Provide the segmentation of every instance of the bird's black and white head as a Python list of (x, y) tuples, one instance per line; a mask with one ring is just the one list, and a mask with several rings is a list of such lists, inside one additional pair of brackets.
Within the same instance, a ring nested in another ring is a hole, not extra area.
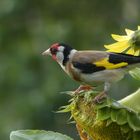
[(73, 56), (76, 51), (76, 50), (70, 47), (70, 46), (63, 43), (56, 43), (54, 44), (47, 50), (43, 52), (43, 55), (51, 55), (54, 60), (58, 62), (61, 66), (65, 66), (69, 59)]

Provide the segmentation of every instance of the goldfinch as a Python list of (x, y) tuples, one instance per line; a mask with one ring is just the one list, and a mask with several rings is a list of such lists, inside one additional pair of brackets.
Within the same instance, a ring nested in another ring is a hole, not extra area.
[(71, 78), (79, 82), (83, 85), (87, 85), (85, 86), (81, 86), (80, 89), (90, 89), (90, 87), (98, 86), (99, 85), (104, 84), (104, 89), (103, 93), (105, 93), (109, 90), (111, 82), (112, 83), (121, 80), (128, 71), (138, 66), (140, 66), (140, 56), (135, 56), (126, 54), (118, 53), (114, 53), (102, 51), (97, 51), (89, 50), (79, 51), (72, 48), (70, 46), (63, 43), (55, 43), (48, 49), (41, 54), (46, 55), (50, 55), (62, 68)]

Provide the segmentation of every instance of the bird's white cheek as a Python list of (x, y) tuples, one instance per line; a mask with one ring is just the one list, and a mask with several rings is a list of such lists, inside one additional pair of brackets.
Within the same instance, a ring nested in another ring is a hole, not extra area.
[(65, 71), (66, 73), (65, 68), (63, 65), (64, 56), (62, 52), (58, 52), (60, 53), (57, 53), (56, 57), (57, 61), (64, 71)]
[(58, 52), (56, 56), (58, 63), (62, 64), (63, 62), (64, 56), (62, 52)]

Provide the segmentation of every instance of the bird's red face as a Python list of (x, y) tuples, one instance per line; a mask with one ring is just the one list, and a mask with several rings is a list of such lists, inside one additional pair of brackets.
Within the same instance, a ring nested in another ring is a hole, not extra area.
[(54, 60), (57, 60), (56, 56), (58, 51), (59, 51), (59, 46), (60, 48), (59, 43), (57, 43), (53, 44), (50, 48), (50, 51), (51, 55)]
[(51, 55), (54, 60), (57, 61), (57, 60), (56, 56), (59, 50), (60, 45), (58, 44), (60, 43), (56, 43), (52, 45), (49, 49), (42, 53), (44, 55)]

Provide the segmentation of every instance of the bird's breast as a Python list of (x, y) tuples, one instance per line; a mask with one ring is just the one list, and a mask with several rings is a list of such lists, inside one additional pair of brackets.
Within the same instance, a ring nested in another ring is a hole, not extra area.
[(81, 77), (80, 79), (81, 75), (80, 77), (80, 71), (76, 70), (71, 63), (67, 63), (66, 67), (65, 68), (65, 72), (72, 78), (76, 81), (81, 82)]

